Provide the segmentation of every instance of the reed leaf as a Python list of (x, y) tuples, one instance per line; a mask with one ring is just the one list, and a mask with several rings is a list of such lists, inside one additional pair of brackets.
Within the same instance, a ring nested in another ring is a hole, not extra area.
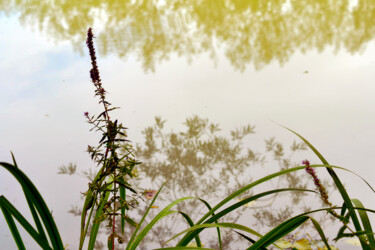
[[(35, 229), (30, 225), (17, 210), (3, 197), (1, 205), (2, 207), (6, 207), (7, 211), (18, 220), (28, 233), (33, 232), (34, 236), (33, 238), (37, 241), (38, 245), (41, 242), (47, 242), (46, 236), (43, 231), (43, 227), (42, 227), (36, 212), (37, 211), (41, 219), (48, 234), (51, 244), (53, 249), (64, 249), (63, 244), (59, 233), (50, 211), (47, 206), (42, 197), (37, 189), (25, 174), (17, 167), (8, 163), (0, 162), (0, 166), (9, 171), (17, 180), (21, 186), (28, 201), (28, 204), (33, 215), (34, 221), (36, 221), (37, 227), (40, 232), (35, 234), (39, 235), (37, 237), (34, 233)], [(13, 162), (15, 163), (14, 155), (13, 157)]]
[[(368, 232), (367, 236), (368, 242), (371, 248), (374, 249), (375, 249), (375, 244), (374, 235), (370, 221), (366, 211), (364, 210), (358, 210), (359, 215), (361, 219), (364, 230)], [(361, 201), (357, 199), (352, 199), (352, 201), (357, 208), (364, 208), (364, 207)]]

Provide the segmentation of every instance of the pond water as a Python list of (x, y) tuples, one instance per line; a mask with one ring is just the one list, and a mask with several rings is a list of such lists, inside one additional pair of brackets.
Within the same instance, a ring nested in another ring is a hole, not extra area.
[[(94, 89), (89, 78), (90, 63), (85, 46), (87, 27), (93, 27), (103, 83), (111, 103), (122, 108), (114, 114), (129, 128), (129, 138), (135, 142), (143, 142), (142, 129), (153, 124), (155, 115), (166, 119), (168, 128), (178, 132), (186, 118), (197, 115), (219, 124), (224, 133), (249, 123), (256, 126), (255, 146), (264, 147), (263, 140), (274, 136), (281, 141), (293, 141), (296, 137), (277, 124), (290, 128), (305, 136), (332, 164), (347, 168), (364, 177), (371, 185), (375, 185), (374, 157), (375, 139), (375, 70), (375, 1), (360, 0), (356, 1), (221, 1), (216, 0), (196, 1), (83, 1), (22, 1), (6, 0), (0, 2), (0, 161), (11, 162), (10, 150), (15, 154), (18, 164), (42, 192), (61, 230), (62, 238), (75, 250), (80, 223), (67, 212), (72, 204), (80, 202), (80, 195), (88, 186), (82, 177), (57, 175), (57, 167), (73, 162), (83, 169), (93, 166), (85, 150), (88, 144), (95, 145), (100, 135), (89, 131), (90, 127), (83, 117), (83, 112), (100, 113), (100, 107), (94, 98)], [(339, 172), (351, 193), (369, 207), (375, 207), (375, 197), (359, 178)], [(0, 191), (14, 204), (22, 208), (26, 206), (17, 183), (4, 171), (0, 171)], [(15, 248), (14, 243), (2, 216), (0, 216), (0, 241), (3, 249)], [(302, 161), (307, 157), (311, 162), (319, 164), (319, 160), (311, 153), (302, 153), (296, 157)], [(158, 188), (152, 182), (149, 187)]]

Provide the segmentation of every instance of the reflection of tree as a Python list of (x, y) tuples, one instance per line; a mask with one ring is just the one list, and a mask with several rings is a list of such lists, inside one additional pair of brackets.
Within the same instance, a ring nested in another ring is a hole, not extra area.
[[(219, 134), (219, 126), (196, 116), (185, 119), (185, 129), (181, 132), (165, 132), (164, 125), (165, 121), (157, 117), (154, 126), (145, 128), (143, 132), (145, 139), (144, 145), (137, 145), (136, 153), (143, 163), (138, 167), (143, 181), (148, 179), (152, 182), (161, 183), (167, 180), (166, 189), (168, 194), (162, 194), (160, 198), (170, 202), (181, 197), (192, 196), (208, 199), (213, 205), (234, 191), (248, 184), (253, 180), (266, 175), (267, 169), (264, 164), (268, 158), (267, 165), (277, 165), (270, 172), (274, 172), (296, 166), (292, 162), (292, 153), (306, 148), (304, 144), (294, 142), (289, 150), (285, 149), (282, 144), (271, 138), (265, 141), (266, 150), (260, 153), (244, 146), (249, 144), (249, 135), (254, 133), (254, 128), (250, 125), (231, 131), (231, 137), (224, 136)], [(272, 197), (251, 205), (243, 207), (223, 220), (234, 222), (242, 218), (251, 218), (258, 224), (254, 227), (265, 232), (265, 228), (275, 226), (289, 218), (295, 213), (309, 207), (302, 198), (303, 192), (290, 192), (287, 197)], [(274, 188), (305, 188), (310, 181), (307, 175), (303, 172), (285, 175), (269, 183)], [(166, 239), (177, 231), (175, 222), (167, 221), (158, 231), (158, 238)], [(204, 207), (198, 209), (199, 203), (180, 206), (179, 210), (185, 211), (188, 215), (199, 213)], [(232, 234), (224, 234), (224, 249), (231, 249), (230, 245), (237, 241)], [(251, 191), (250, 193), (244, 194), (242, 198), (258, 192)], [(211, 241), (211, 247), (215, 248), (217, 242)]]
[(359, 51), (375, 36), (375, 0), (358, 0), (357, 6), (351, 7), (349, 1), (321, 0), (317, 1), (297, 0), (255, 0), (249, 1), (201, 0), (195, 1), (181, 0), (159, 1), (153, 0), (135, 1), (125, 0), (89, 1), (49, 0), (34, 1), (20, 0), (2, 0), (0, 4), (0, 10), (8, 14), (19, 13), (21, 22), (35, 25), (41, 30), (58, 41), (67, 40), (72, 41), (76, 49), (79, 49), (85, 36), (84, 32), (88, 26), (103, 27), (98, 37), (100, 44), (100, 51), (104, 54), (115, 53), (122, 57), (135, 52), (146, 69), (153, 69), (158, 61), (166, 60), (173, 53), (192, 59), (194, 55), (207, 52), (214, 58), (217, 49), (223, 49), (227, 57), (235, 68), (243, 70), (249, 62), (258, 69), (274, 60), (284, 64), (294, 52), (315, 49), (321, 51), (327, 46), (333, 46), (336, 50), (342, 47), (352, 53)]
[[(143, 144), (137, 144), (136, 151), (137, 157), (144, 162), (137, 167), (138, 178), (136, 179), (139, 184), (152, 183), (156, 187), (167, 180), (165, 188), (158, 198), (156, 205), (162, 208), (165, 204), (177, 199), (188, 196), (193, 196), (205, 199), (213, 205), (227, 196), (234, 191), (267, 174), (295, 166), (292, 160), (294, 152), (307, 149), (304, 144), (294, 142), (288, 150), (273, 137), (265, 141), (265, 148), (259, 152), (249, 148), (251, 135), (254, 134), (254, 127), (249, 125), (231, 131), (229, 136), (220, 132), (219, 126), (196, 116), (185, 119), (184, 128), (181, 132), (166, 132), (164, 127), (165, 123), (161, 118), (156, 117), (154, 126), (144, 128), (143, 133), (145, 140)], [(275, 226), (295, 214), (309, 208), (310, 203), (306, 205), (301, 192), (290, 192), (287, 197), (274, 196), (258, 201), (254, 204), (249, 204), (233, 212), (221, 221), (233, 222), (247, 218), (252, 218), (250, 222), (239, 222), (264, 233), (268, 228)], [(183, 221), (179, 216), (163, 219), (147, 236), (140, 249), (150, 249), (149, 245), (164, 246), (163, 242), (186, 227)], [(267, 190), (277, 188), (306, 188), (308, 183), (313, 184), (306, 173), (300, 172), (281, 176), (274, 181), (268, 182)], [(180, 204), (177, 209), (190, 215), (193, 220), (203, 211), (208, 211), (198, 202)], [(240, 240), (232, 233), (227, 233), (223, 230), (223, 249), (233, 249), (229, 247)], [(132, 218), (139, 218), (145, 211), (145, 204), (141, 202), (139, 206), (129, 212)], [(60, 174), (72, 174), (76, 172), (76, 166), (70, 165), (60, 167)], [(134, 228), (127, 225), (124, 237), (126, 243)], [(261, 192), (251, 190), (238, 199)], [(73, 208), (70, 213), (77, 215), (81, 214), (80, 208)], [(84, 171), (83, 176), (90, 178), (94, 175), (91, 171)], [(217, 241), (204, 242), (217, 249)], [(148, 218), (152, 218), (160, 210), (156, 208)]]

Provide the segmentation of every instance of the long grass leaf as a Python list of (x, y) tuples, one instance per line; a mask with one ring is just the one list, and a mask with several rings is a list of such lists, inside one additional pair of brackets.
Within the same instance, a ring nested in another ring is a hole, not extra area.
[[(374, 249), (375, 249), (375, 242), (374, 235), (370, 221), (366, 211), (364, 210), (358, 210), (359, 215), (361, 219), (364, 230), (365, 231), (369, 232), (369, 234), (367, 234), (368, 241), (370, 246)], [(364, 208), (364, 207), (361, 201), (357, 199), (352, 199), (352, 201), (357, 208)]]
[(271, 244), (275, 242), (281, 238), (294, 230), (301, 225), (306, 222), (309, 218), (308, 216), (299, 216), (288, 220), (282, 223), (270, 231), (253, 244), (252, 246), (247, 249), (250, 250), (254, 250), (258, 249), (262, 247), (266, 247)]
[(22, 187), (25, 193), (25, 195), (29, 197), (31, 202), (33, 203), (41, 218), (45, 227), (52, 245), (52, 249), (64, 249), (63, 244), (59, 233), (56, 225), (50, 211), (47, 206), (44, 200), (37, 189), (25, 174), (21, 170), (10, 164), (2, 162), (0, 162), (0, 166), (1, 166), (7, 170), (15, 177)]
[[(104, 190), (106, 191), (103, 191), (102, 196), (99, 203), (98, 207), (96, 211), (91, 230), (89, 241), (88, 249), (90, 250), (94, 249), (94, 247), (99, 229), (101, 222), (106, 218), (102, 217), (104, 216), (103, 209), (107, 202), (109, 197), (110, 193), (108, 190)], [(110, 189), (112, 185), (111, 185), (107, 188)]]
[[(14, 221), (10, 212), (4, 207), (3, 207), (0, 202), (0, 207), (11, 232), (14, 240), (19, 250), (26, 250), (25, 246), (24, 246), (23, 242), (16, 225)], [(1, 196), (0, 198), (2, 198)]]
[(149, 206), (144, 214), (141, 219), (132, 235), (132, 236), (128, 242), (126, 249), (130, 249), (131, 244), (132, 245), (135, 238), (144, 221), (148, 214), (150, 210), (157, 198), (159, 194), (164, 186), (166, 182), (164, 182), (161, 186), (156, 194), (152, 200)]
[(166, 242), (166, 243), (171, 241), (172, 240), (185, 233), (197, 230), (197, 229), (201, 229), (217, 227), (233, 229), (237, 229), (255, 235), (259, 237), (261, 237), (263, 236), (254, 230), (243, 225), (238, 224), (234, 223), (230, 223), (222, 222), (224, 223), (220, 223), (204, 224), (196, 225), (185, 230), (175, 235)]
[[(215, 229), (217, 230), (218, 238), (219, 245), (219, 249), (222, 250), (222, 242), (220, 228), (218, 227)], [(199, 200), (204, 203), (204, 205), (208, 208), (209, 212), (212, 208), (208, 202), (203, 199), (199, 198), (197, 199)], [(212, 216), (216, 215), (214, 214), (216, 213), (212, 213)], [(218, 223), (217, 219), (215, 222), (216, 223)], [(198, 236), (199, 235), (195, 236), (198, 237)]]
[[(81, 229), (80, 238), (79, 249), (81, 250), (83, 247), (84, 242), (86, 237), (88, 226), (90, 222), (96, 202), (95, 203), (96, 197), (95, 198), (93, 192), (90, 187), (86, 193), (86, 195), (81, 216)], [(105, 166), (102, 166), (102, 167), (98, 172), (95, 177), (93, 181), (93, 183), (97, 183), (101, 177), (103, 171)], [(90, 211), (88, 218), (86, 220), (87, 212), (89, 209)]]
[[(125, 206), (124, 208), (121, 204), (121, 230), (123, 236), (125, 232)], [(122, 204), (126, 202), (126, 190), (124, 186), (120, 186), (119, 188), (120, 194), (120, 203)]]
[(26, 231), (43, 249), (52, 249), (49, 245), (48, 241), (37, 232), (33, 227), (24, 217), (4, 196), (0, 196), (0, 206), (3, 211), (5, 211), (14, 217)]
[[(256, 241), (251, 238), (248, 236), (239, 232), (235, 231), (235, 232), (245, 239), (252, 243), (253, 245)], [(258, 248), (261, 250), (267, 250), (267, 248), (263, 247)], [(281, 248), (276, 245), (277, 248), (281, 249)]]
[(310, 219), (318, 232), (322, 240), (326, 246), (327, 249), (330, 250), (331, 250), (331, 248), (325, 236), (324, 232), (321, 227), (320, 225), (314, 218), (310, 217)]
[(135, 250), (146, 235), (156, 223), (164, 217), (173, 213), (176, 211), (170, 211), (171, 208), (177, 204), (181, 202), (189, 199), (193, 199), (193, 197), (185, 197), (174, 201), (167, 206), (160, 212), (155, 216), (153, 220), (145, 226), (145, 227), (134, 239), (134, 240), (130, 246), (128, 245), (127, 249)]
[[(190, 217), (190, 216), (183, 212), (179, 212), (185, 219), (189, 225), (190, 227), (194, 226), (194, 223)], [(200, 247), (201, 247), (201, 244), (200, 237), (197, 235), (195, 238), (197, 246)]]

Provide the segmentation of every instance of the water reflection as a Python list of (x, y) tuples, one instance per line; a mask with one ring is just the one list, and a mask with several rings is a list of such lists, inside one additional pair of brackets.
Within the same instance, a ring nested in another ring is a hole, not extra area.
[(360, 51), (375, 36), (375, 0), (359, 0), (353, 7), (350, 0), (342, 1), (321, 0), (317, 1), (295, 0), (263, 0), (241, 1), (209, 0), (193, 1), (181, 0), (159, 1), (146, 0), (142, 1), (121, 0), (101, 1), (96, 0), (80, 1), (59, 0), (53, 1), (3, 0), (0, 4), (0, 11), (8, 15), (16, 13), (23, 24), (34, 26), (57, 41), (71, 41), (76, 51), (81, 51), (87, 27), (92, 26), (96, 28), (100, 52), (104, 55), (114, 53), (124, 58), (131, 53), (136, 53), (145, 70), (154, 70), (156, 63), (168, 59), (173, 53), (191, 60), (196, 54), (207, 53), (215, 60), (218, 50), (224, 50), (227, 58), (236, 69), (243, 71), (250, 62), (258, 69), (273, 61), (283, 64), (297, 51), (305, 52), (312, 49), (322, 50), (327, 46), (332, 46), (336, 50), (343, 48), (352, 53)]

